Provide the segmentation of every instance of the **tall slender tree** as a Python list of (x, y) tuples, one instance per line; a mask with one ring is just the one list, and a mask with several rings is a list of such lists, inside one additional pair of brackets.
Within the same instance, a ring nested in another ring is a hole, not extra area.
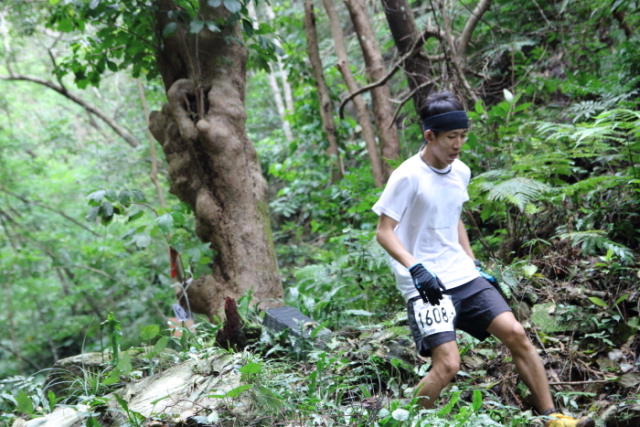
[[(350, 15), (363, 55), (366, 67), (367, 80), (372, 83), (381, 80), (386, 76), (384, 62), (370, 24), (365, 5), (364, 0), (344, 0)], [(383, 159), (396, 160), (400, 152), (396, 127), (393, 120), (393, 110), (389, 88), (385, 83), (371, 89), (372, 103), (376, 129), (379, 138), (381, 155)], [(382, 166), (387, 179), (391, 172), (390, 166), (385, 162)]]
[[(374, 130), (371, 122), (366, 104), (362, 96), (358, 95), (353, 98), (353, 100), (356, 110), (357, 119), (362, 129), (362, 135), (365, 142), (375, 186), (378, 187), (382, 186), (385, 180), (378, 147), (375, 138)], [(351, 71), (347, 55), (342, 28), (339, 20), (332, 0), (323, 0), (324, 6), (330, 21), (331, 29), (337, 60), (336, 66), (340, 72), (351, 95), (359, 90), (358, 86)]]
[(304, 25), (307, 43), (307, 52), (309, 57), (319, 100), (322, 125), (328, 144), (326, 151), (331, 160), (332, 169), (331, 174), (331, 179), (334, 183), (343, 177), (342, 165), (337, 144), (337, 138), (333, 116), (333, 108), (328, 89), (324, 77), (321, 58), (319, 52), (315, 16), (312, 0), (304, 0)]

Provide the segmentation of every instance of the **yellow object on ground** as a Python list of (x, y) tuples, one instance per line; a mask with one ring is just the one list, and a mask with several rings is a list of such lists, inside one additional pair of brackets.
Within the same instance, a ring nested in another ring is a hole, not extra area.
[(578, 419), (558, 413), (553, 413), (548, 415), (549, 419), (544, 426), (549, 427), (595, 427), (595, 422), (591, 418), (587, 417), (583, 417)]

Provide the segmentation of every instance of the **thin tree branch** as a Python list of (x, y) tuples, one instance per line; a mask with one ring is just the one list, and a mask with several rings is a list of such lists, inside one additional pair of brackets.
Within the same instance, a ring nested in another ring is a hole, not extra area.
[(8, 76), (0, 76), (0, 80), (13, 81), (25, 81), (35, 83), (49, 88), (55, 91), (84, 108), (91, 113), (95, 115), (103, 121), (132, 147), (135, 148), (140, 145), (139, 141), (113, 120), (100, 110), (81, 99), (68, 91), (63, 87), (58, 86), (48, 81), (40, 79), (35, 77), (22, 75), (12, 75)]
[(492, 0), (480, 0), (476, 7), (470, 15), (467, 21), (461, 34), (456, 42), (456, 49), (459, 54), (463, 54), (466, 50), (472, 34), (477, 24), (483, 15), (490, 6)]
[(0, 187), (0, 191), (1, 191), (20, 200), (25, 203), (43, 208), (49, 210), (58, 214), (82, 228), (97, 237), (101, 237), (101, 235), (97, 233), (78, 221), (64, 213), (63, 211), (50, 207), (39, 202), (29, 200), (19, 195), (12, 192), (1, 186)]
[(146, 100), (143, 88), (139, 78), (135, 78), (138, 91), (139, 98), (141, 102), (146, 126), (146, 131), (150, 146), (151, 169), (150, 178), (155, 187), (161, 209), (165, 209), (166, 206), (163, 194), (157, 178), (158, 166), (156, 152), (155, 141), (149, 129), (149, 114)]
[(13, 354), (18, 359), (26, 362), (33, 368), (37, 371), (41, 371), (43, 367), (41, 367), (34, 362), (19, 353), (11, 348), (5, 345), (3, 345), (0, 341), (0, 348), (1, 348)]
[(404, 105), (407, 102), (411, 99), (416, 92), (426, 86), (427, 86), (431, 85), (435, 83), (432, 79), (428, 81), (424, 82), (415, 88), (407, 95), (406, 95), (404, 99), (400, 100), (400, 104), (397, 108), (394, 115), (392, 122), (392, 124), (394, 124), (401, 109)]
[(75, 268), (84, 269), (101, 275), (107, 278), (116, 282), (118, 282), (118, 279), (101, 270), (93, 268), (88, 266), (80, 265), (71, 265), (67, 266), (56, 266), (55, 268), (65, 269), (66, 268)]
[(430, 37), (434, 37), (440, 39), (444, 38), (444, 34), (439, 30), (431, 27), (427, 27), (423, 31), (420, 37), (416, 39), (415, 43), (409, 51), (398, 60), (387, 74), (386, 76), (379, 80), (363, 87), (357, 91), (352, 93), (346, 98), (342, 102), (339, 109), (339, 115), (341, 119), (344, 119), (344, 108), (353, 98), (361, 94), (384, 84), (400, 69), (402, 64), (407, 61), (410, 57), (414, 56), (421, 47), (424, 42)]

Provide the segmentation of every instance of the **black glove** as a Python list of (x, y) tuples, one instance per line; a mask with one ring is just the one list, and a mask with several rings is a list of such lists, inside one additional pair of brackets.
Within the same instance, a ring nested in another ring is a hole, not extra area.
[(423, 301), (428, 302), (432, 305), (438, 305), (443, 298), (442, 290), (447, 290), (438, 277), (431, 271), (426, 269), (422, 263), (416, 263), (408, 269), (412, 277), (414, 285), (418, 291)]
[(473, 261), (477, 271), (479, 272), (479, 274), (491, 284), (495, 287), (499, 289), (498, 283), (497, 279), (493, 276), (483, 271), (481, 265), (480, 261), (476, 259), (476, 260)]

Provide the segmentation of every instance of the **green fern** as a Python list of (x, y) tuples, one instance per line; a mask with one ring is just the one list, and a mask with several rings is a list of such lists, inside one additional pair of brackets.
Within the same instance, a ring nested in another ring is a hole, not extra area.
[(569, 240), (572, 246), (581, 246), (582, 253), (588, 255), (595, 255), (599, 250), (605, 252), (611, 250), (613, 254), (617, 256), (622, 261), (626, 261), (633, 258), (633, 252), (625, 246), (614, 242), (609, 239), (606, 232), (602, 230), (587, 230), (585, 231), (579, 231), (563, 233), (557, 236), (562, 240)]
[(523, 213), (528, 204), (532, 204), (540, 199), (544, 193), (550, 191), (550, 187), (546, 184), (532, 179), (520, 177), (516, 177), (499, 183), (492, 186), (487, 197), (491, 201), (501, 201), (509, 203), (519, 208)]

